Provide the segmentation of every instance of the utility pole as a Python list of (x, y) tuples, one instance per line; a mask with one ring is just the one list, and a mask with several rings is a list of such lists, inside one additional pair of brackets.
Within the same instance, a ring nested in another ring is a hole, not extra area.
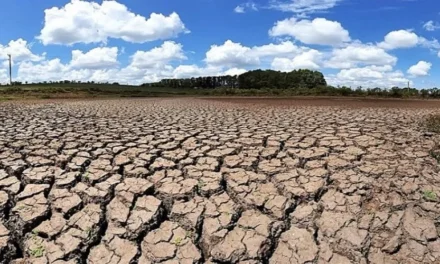
[(10, 84), (12, 87), (12, 65), (11, 58), (11, 54), (8, 54), (9, 60), (9, 70)]

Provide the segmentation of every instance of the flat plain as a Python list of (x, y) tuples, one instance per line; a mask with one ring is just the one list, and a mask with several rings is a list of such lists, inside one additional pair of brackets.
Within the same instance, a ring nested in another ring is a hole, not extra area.
[(152, 99), (69, 100), (0, 102), (0, 263), (122, 263), (300, 263), (365, 264), (440, 263), (440, 179), (437, 146), (440, 136), (423, 131), (419, 124), (423, 118), (440, 110), (440, 101), (371, 100), (343, 99), (245, 99), (156, 98)]

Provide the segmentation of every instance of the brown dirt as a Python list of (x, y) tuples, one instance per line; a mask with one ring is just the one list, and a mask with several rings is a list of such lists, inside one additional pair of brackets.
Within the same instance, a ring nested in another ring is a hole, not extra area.
[(440, 108), (440, 100), (407, 99), (395, 99), (373, 98), (360, 98), (338, 97), (297, 97), (285, 98), (263, 97), (253, 98), (255, 97), (222, 97), (216, 98), (213, 97), (204, 99), (209, 100), (232, 103), (257, 105), (278, 106), (323, 106), (346, 107), (350, 107), (354, 108), (361, 107), (375, 107), (398, 108)]
[(263, 98), (159, 98), (155, 99), (59, 100), (29, 102), (7, 102), (0, 105), (0, 263), (128, 263), (247, 263), (356, 264), (440, 263), (440, 165), (430, 150), (439, 147), (440, 135), (425, 132), (417, 123), (425, 117), (440, 110), (439, 101), (306, 98), (283, 99)]

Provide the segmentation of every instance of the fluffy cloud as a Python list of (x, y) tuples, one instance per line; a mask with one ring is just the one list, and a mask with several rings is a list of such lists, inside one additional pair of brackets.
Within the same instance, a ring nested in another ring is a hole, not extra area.
[(118, 48), (114, 47), (98, 47), (86, 52), (75, 50), (72, 51), (72, 60), (68, 63), (62, 63), (60, 59), (58, 58), (36, 62), (27, 61), (19, 63), (17, 73), (17, 80), (22, 81), (37, 82), (67, 80), (94, 81), (105, 82), (118, 81), (118, 71), (117, 67), (119, 64), (117, 60)]
[(61, 63), (60, 58), (50, 60), (46, 60), (39, 63), (25, 62), (21, 63), (18, 68), (18, 80), (33, 82), (39, 81), (62, 80), (66, 71), (68, 70), (68, 66)]
[(284, 58), (275, 58), (272, 63), (271, 67), (276, 70), (288, 72), (297, 69), (309, 69), (316, 70), (320, 68), (319, 65), (322, 53), (316, 50), (309, 50), (297, 56), (292, 59)]
[(238, 5), (234, 10), (235, 13), (245, 13), (245, 12), (250, 10), (254, 11), (258, 11), (257, 5), (254, 2), (250, 1), (243, 4)]
[(47, 60), (36, 63), (27, 62), (21, 63), (18, 67), (18, 79), (22, 81), (38, 82), (43, 81), (73, 80), (86, 81), (109, 82), (115, 82), (137, 84), (145, 82), (153, 82), (165, 78), (174, 77), (174, 68), (168, 64), (172, 61), (180, 59), (186, 59), (183, 53), (182, 45), (171, 41), (166, 41), (160, 46), (147, 51), (137, 51), (131, 57), (131, 63), (127, 66), (123, 68), (116, 67), (118, 63), (117, 59), (118, 49), (108, 47), (97, 48), (84, 52), (77, 50), (72, 51), (72, 59), (70, 63), (62, 63), (59, 59)]
[(354, 44), (340, 49), (336, 49), (332, 51), (331, 56), (329, 60), (325, 62), (325, 66), (329, 68), (349, 68), (368, 65), (395, 65), (397, 61), (397, 58), (389, 54), (384, 50), (378, 47), (372, 45), (358, 44)]
[[(72, 51), (72, 59), (69, 63), (64, 63), (59, 59), (45, 60), (38, 62), (23, 62), (18, 65), (18, 69), (17, 80), (22, 81), (37, 82), (67, 80), (105, 82), (114, 82), (134, 84), (139, 84), (147, 82), (155, 82), (165, 78), (182, 78), (202, 76), (235, 75), (240, 74), (247, 70), (239, 67), (230, 67), (226, 65), (214, 65), (208, 64), (203, 67), (196, 65), (180, 65), (176, 67), (172, 66), (172, 62), (186, 59), (182, 45), (171, 41), (165, 41), (162, 45), (146, 51), (137, 51), (130, 57), (131, 61), (127, 66), (120, 68), (117, 60), (118, 50), (116, 47), (104, 47), (96, 48), (86, 52), (77, 50)], [(299, 49), (291, 43), (280, 43), (279, 45), (273, 44), (251, 48), (245, 47), (238, 44), (241, 48), (249, 52), (246, 56), (254, 56), (257, 60), (259, 56), (268, 56), (276, 54), (285, 54), (286, 50), (291, 51)], [(3, 69), (0, 73), (0, 77), (3, 78)]]
[(305, 14), (313, 13), (323, 11), (334, 7), (343, 0), (275, 0), (271, 2), (271, 8), (287, 12), (292, 12), (296, 13)]
[(373, 45), (355, 43), (348, 46), (340, 49), (336, 49), (332, 51), (330, 59), (326, 61), (325, 66), (331, 68), (349, 68), (368, 65), (393, 65), (397, 62), (397, 58), (389, 54), (383, 49)]
[(249, 56), (250, 51), (251, 53), (251, 48), (243, 46), (239, 43), (232, 42), (231, 40), (227, 40), (223, 45), (212, 45), (210, 49), (206, 54), (205, 62), (211, 65), (217, 66), (234, 67), (242, 67), (256, 65), (260, 64), (259, 58), (255, 56)]
[(232, 69), (229, 69), (221, 73), (221, 75), (229, 75), (233, 76), (242, 74), (248, 71), (244, 69), (234, 68), (230, 68)]
[(106, 42), (108, 38), (118, 38), (126, 41), (140, 43), (162, 39), (172, 38), (181, 33), (188, 32), (178, 14), (173, 13), (168, 16), (161, 14), (152, 13), (148, 19), (142, 16), (130, 12), (126, 6), (115, 1), (102, 1), (102, 4), (80, 0), (73, 0), (62, 8), (55, 7), (45, 10), (45, 17), (44, 26), (37, 38), (41, 40), (43, 44), (60, 44), (89, 43)]
[(72, 56), (71, 67), (78, 69), (92, 69), (109, 68), (117, 66), (118, 64), (117, 58), (118, 54), (118, 47), (106, 47), (98, 48), (100, 47), (92, 49), (88, 52), (84, 53), (79, 50), (72, 50)]
[[(258, 67), (263, 63), (270, 63), (274, 58), (278, 58), (276, 64), (280, 69), (282, 64), (288, 64), (291, 66), (285, 66), (285, 69), (290, 68), (294, 65), (301, 65), (300, 61), (311, 61), (306, 57), (316, 53), (307, 54), (297, 58), (296, 57), (311, 50), (310, 48), (297, 46), (290, 41), (285, 41), (277, 44), (271, 43), (266, 45), (250, 47), (244, 46), (242, 44), (233, 42), (230, 39), (221, 45), (213, 45), (207, 53), (205, 61), (209, 66), (236, 68), (253, 68)], [(315, 68), (317, 66), (310, 67), (312, 64), (307, 64), (309, 68)], [(294, 60), (294, 64), (292, 64), (292, 59)], [(312, 61), (316, 61), (315, 57)]]
[(214, 74), (220, 71), (221, 70), (217, 67), (207, 68), (200, 67), (196, 65), (179, 65), (174, 69), (173, 73), (173, 77), (178, 78), (184, 78), (197, 77), (205, 75), (209, 75)]
[(407, 73), (414, 77), (425, 76), (429, 74), (429, 70), (431, 69), (432, 64), (428, 62), (424, 61), (419, 61), (417, 64), (413, 65), (408, 69)]
[(36, 63), (28, 62), (24, 62), (18, 65), (18, 69), (17, 80), (22, 81), (36, 82), (49, 81), (70, 80), (104, 82), (115, 82), (131, 84), (139, 84), (147, 82), (155, 82), (164, 78), (183, 77), (191, 77), (195, 75), (218, 75), (222, 73), (222, 69), (213, 67), (198, 68), (197, 66), (181, 66), (174, 68), (170, 63), (174, 61), (186, 59), (182, 45), (171, 41), (165, 41), (162, 45), (146, 51), (137, 51), (131, 56), (131, 60), (128, 66), (120, 68), (117, 60), (118, 50), (117, 48), (106, 47), (96, 48), (86, 52), (76, 50), (72, 52), (72, 60), (68, 63), (62, 63), (60, 59), (46, 60)]
[(173, 78), (187, 78), (203, 76), (211, 76), (228, 75), (232, 75), (232, 76), (241, 74), (247, 71), (245, 69), (233, 68), (228, 69), (224, 71), (223, 72), (221, 67), (212, 66), (200, 67), (196, 65), (180, 65), (174, 69), (173, 72)]
[(368, 66), (359, 68), (344, 69), (335, 75), (327, 75), (326, 78), (328, 83), (335, 86), (339, 85), (344, 86), (350, 86), (354, 88), (359, 86), (372, 88), (374, 87), (389, 88), (395, 86), (406, 86), (409, 80), (405, 77), (403, 73), (399, 71), (393, 71), (393, 67), (390, 65), (386, 65), (380, 66), (372, 65)]
[(408, 48), (415, 47), (419, 42), (419, 37), (414, 33), (410, 31), (406, 30), (396, 30), (398, 31), (393, 31), (389, 33), (385, 36), (384, 41), (378, 44), (378, 46), (385, 49), (389, 49)]
[(292, 17), (292, 18), (276, 22), (274, 26), (269, 31), (269, 35), (274, 37), (285, 36), (290, 36), (306, 44), (331, 45), (338, 45), (351, 40), (348, 31), (344, 29), (339, 22), (328, 20), (324, 18), (316, 18), (313, 20), (298, 20)]
[(175, 60), (182, 60), (187, 59), (183, 52), (183, 48), (181, 44), (176, 43), (172, 41), (165, 41), (160, 47), (156, 47), (148, 51), (137, 51), (132, 57), (132, 61), (131, 66), (139, 68), (148, 68), (159, 67), (168, 63)]
[(16, 40), (12, 40), (7, 44), (9, 45), (4, 46), (0, 44), (0, 60), (4, 60), (8, 59), (7, 53), (12, 55), (13, 62), (14, 61), (18, 62), (23, 61), (39, 61), (43, 59), (44, 59), (45, 54), (39, 55), (33, 54), (30, 49), (31, 49), (31, 45), (28, 44), (26, 40), (20, 38)]
[(276, 44), (271, 43), (266, 45), (258, 46), (254, 46), (250, 51), (250, 56), (263, 57), (286, 56), (290, 57), (299, 54), (304, 51), (308, 50), (308, 48), (296, 46), (290, 41), (285, 41), (280, 43)]
[(9, 79), (7, 74), (7, 70), (5, 69), (1, 69), (0, 67), (0, 84), (2, 84), (9, 83)]
[[(26, 62), (20, 64), (18, 67), (17, 81), (22, 81), (37, 82), (67, 80), (104, 82), (116, 82), (128, 84), (139, 84), (145, 82), (151, 82), (156, 81), (162, 78), (162, 69), (155, 71), (150, 71), (138, 69), (130, 66), (120, 69), (74, 69), (69, 66), (69, 64), (64, 64), (58, 59), (52, 59), (54, 60), (43, 61), (38, 63)], [(163, 76), (169, 76), (169, 71)]]
[(427, 22), (423, 25), (423, 28), (428, 31), (434, 31), (438, 29), (440, 29), (440, 24), (431, 20)]
[(392, 70), (392, 67), (389, 65), (385, 65), (385, 67), (379, 67), (372, 65), (374, 66), (369, 66), (362, 68), (358, 68), (344, 69), (340, 71), (336, 76), (340, 79), (353, 81), (358, 80), (378, 79), (382, 79), (384, 75), (384, 73)]

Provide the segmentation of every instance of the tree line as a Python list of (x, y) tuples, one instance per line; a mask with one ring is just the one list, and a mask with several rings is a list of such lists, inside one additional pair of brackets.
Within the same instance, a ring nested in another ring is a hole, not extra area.
[(158, 82), (152, 83), (145, 83), (138, 86), (133, 86), (121, 85), (117, 82), (110, 83), (106, 82), (82, 81), (65, 80), (57, 81), (48, 81), (33, 83), (23, 82), (14, 82), (12, 87), (7, 87), (0, 90), (1, 93), (18, 91), (24, 86), (35, 86), (42, 90), (58, 88), (63, 89), (82, 89), (95, 91), (110, 89), (114, 92), (118, 91), (125, 92), (128, 87), (131, 91), (148, 92), (150, 88), (156, 88), (153, 90), (163, 90), (164, 94), (170, 89), (176, 89), (179, 94), (222, 95), (278, 95), (285, 96), (308, 95), (341, 96), (357, 96), (405, 98), (440, 98), (440, 89), (435, 87), (430, 89), (400, 88), (401, 87), (383, 88), (366, 88), (361, 87), (353, 88), (345, 86), (338, 86), (336, 87), (328, 85), (322, 73), (318, 71), (304, 70), (296, 70), (289, 72), (284, 72), (269, 70), (254, 70), (239, 75), (211, 76), (191, 78), (171, 79), (164, 79)]
[(430, 89), (402, 88), (397, 87), (387, 88), (364, 88), (360, 87), (354, 88), (343, 86), (336, 87), (328, 85), (322, 72), (303, 69), (296, 70), (289, 72), (283, 72), (271, 70), (263, 70), (259, 69), (246, 72), (240, 75), (230, 76), (213, 76), (186, 78), (164, 79), (158, 82), (141, 84), (141, 86), (146, 87), (182, 88), (205, 89), (218, 89), (212, 94), (247, 95), (262, 95), (266, 94), (273, 95), (318, 95), (341, 96), (360, 96), (381, 97), (404, 98), (418, 97), (425, 98), (440, 98), (440, 89), (435, 87)]
[(170, 79), (164, 79), (155, 83), (148, 83), (142, 84), (142, 86), (180, 88), (189, 88), (212, 89), (220, 87), (225, 88), (252, 89), (260, 89), (264, 88), (269, 89), (280, 89), (303, 88), (310, 88), (327, 85), (325, 78), (321, 72), (308, 70), (296, 70), (289, 72), (283, 72), (271, 70), (260, 70), (249, 71), (240, 75), (230, 76), (231, 75), (221, 76), (211, 76), (192, 78)]
[[(62, 80), (58, 81), (51, 81), (31, 82), (26, 82), (28, 81), (23, 82), (19, 81), (14, 81), (12, 82), (12, 86), (21, 86), (27, 85), (32, 86), (47, 86), (56, 85), (73, 84), (78, 85), (76, 84), (83, 85), (97, 84), (106, 85), (121, 85), (117, 82), (112, 82), (114, 83), (106, 82), (85, 81), (69, 80)], [(0, 82), (0, 86), (11, 86), (10, 84), (1, 84)]]

